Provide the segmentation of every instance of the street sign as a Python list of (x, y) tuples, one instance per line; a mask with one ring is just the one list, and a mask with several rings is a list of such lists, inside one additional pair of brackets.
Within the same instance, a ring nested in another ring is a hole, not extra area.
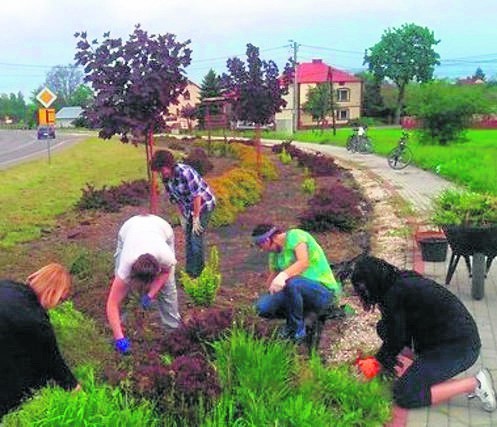
[(50, 109), (40, 108), (38, 111), (38, 125), (42, 126), (45, 125), (51, 125), (55, 124), (55, 109)]
[(45, 87), (37, 94), (36, 99), (46, 108), (47, 108), (54, 102), (57, 97), (51, 90), (46, 87)]

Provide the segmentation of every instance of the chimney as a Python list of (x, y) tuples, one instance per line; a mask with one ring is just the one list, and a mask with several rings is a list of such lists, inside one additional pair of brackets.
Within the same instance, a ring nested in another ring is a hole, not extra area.
[(320, 64), (322, 63), (322, 59), (313, 59), (312, 62), (314, 64)]

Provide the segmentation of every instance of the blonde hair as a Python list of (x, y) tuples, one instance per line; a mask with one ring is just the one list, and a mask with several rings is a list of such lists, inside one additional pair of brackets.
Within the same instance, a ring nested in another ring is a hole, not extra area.
[(30, 275), (27, 280), (29, 285), (36, 294), (40, 303), (44, 308), (49, 309), (53, 308), (59, 304), (63, 298), (67, 297), (71, 288), (71, 277), (68, 271), (61, 265), (57, 263), (50, 263)]

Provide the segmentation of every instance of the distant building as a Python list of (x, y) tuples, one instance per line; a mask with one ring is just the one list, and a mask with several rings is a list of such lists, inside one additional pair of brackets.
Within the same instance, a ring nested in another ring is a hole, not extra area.
[(74, 121), (81, 117), (83, 111), (82, 107), (74, 106), (69, 107), (64, 107), (59, 110), (56, 114), (56, 127), (65, 128), (74, 127)]
[[(336, 124), (341, 125), (346, 124), (351, 120), (355, 120), (360, 118), (363, 85), (362, 80), (351, 74), (328, 65), (320, 59), (315, 59), (311, 62), (298, 64), (297, 69), (297, 91), (298, 119), (297, 117), (298, 128), (302, 128), (311, 127), (316, 125), (311, 116), (303, 111), (302, 106), (307, 100), (308, 90), (315, 87), (319, 84), (328, 82), (332, 84), (335, 106), (335, 118)], [(287, 105), (281, 112), (276, 114), (275, 119), (277, 128), (289, 128), (288, 124), (292, 122), (294, 101), (294, 89), (293, 84), (290, 84), (289, 93), (285, 98)], [(331, 124), (333, 119), (330, 115), (326, 120)]]
[[(189, 124), (187, 119), (181, 117), (181, 111), (184, 107), (189, 106), (194, 107), (199, 105), (200, 101), (200, 87), (192, 81), (188, 80), (188, 83), (183, 93), (178, 98), (178, 104), (170, 104), (167, 109), (167, 113), (164, 115), (164, 119), (167, 126), (173, 129), (188, 129)], [(190, 125), (194, 127), (198, 124), (196, 119)]]
[(461, 85), (474, 85), (483, 84), (486, 82), (482, 79), (474, 76), (472, 77), (468, 77), (456, 80), (456, 84)]

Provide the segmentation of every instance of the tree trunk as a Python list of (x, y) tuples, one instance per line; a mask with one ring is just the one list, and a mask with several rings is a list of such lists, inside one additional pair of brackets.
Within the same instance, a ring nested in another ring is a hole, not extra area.
[(400, 120), (404, 99), (406, 83), (401, 83), (403, 84), (398, 85), (399, 90), (397, 98), (397, 107), (396, 105), (394, 124), (400, 124)]
[(256, 157), (256, 161), (257, 173), (260, 178), (261, 176), (262, 163), (261, 144), (261, 129), (260, 124), (257, 123), (255, 129), (255, 139)]
[(145, 146), (146, 146), (147, 168), (148, 175), (150, 186), (150, 195), (149, 206), (151, 214), (158, 214), (158, 203), (157, 184), (156, 173), (150, 169), (150, 162), (153, 156), (153, 147), (154, 145), (153, 132), (154, 131), (150, 130), (147, 135)]

